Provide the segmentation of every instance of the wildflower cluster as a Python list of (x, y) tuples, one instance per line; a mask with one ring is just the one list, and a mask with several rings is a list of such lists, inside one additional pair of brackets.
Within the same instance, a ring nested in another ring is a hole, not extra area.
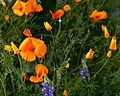
[[(109, 24), (107, 20), (110, 14), (105, 10), (101, 10), (102, 5), (98, 7), (93, 7), (97, 1), (83, 0), (57, 0), (57, 2), (54, 0), (52, 2), (48, 0), (17, 0), (9, 2), (2, 0), (0, 2), (2, 6), (0, 10), (0, 40), (3, 39), (1, 47), (0, 52), (2, 59), (0, 59), (0, 69), (1, 67), (0, 76), (0, 80), (1, 84), (0, 88), (2, 96), (18, 96), (19, 94), (25, 96), (36, 96), (40, 95), (45, 96), (84, 96), (88, 95), (92, 96), (99, 88), (96, 87), (99, 81), (97, 78), (98, 73), (109, 63), (113, 62), (118, 59), (119, 52), (117, 52), (117, 48), (119, 51), (119, 44), (116, 43), (119, 42), (119, 38), (116, 33), (111, 33)], [(79, 61), (83, 53), (86, 55)], [(101, 76), (100, 79), (101, 80), (106, 76)], [(109, 68), (109, 72), (113, 67)], [(107, 88), (105, 88), (105, 92), (107, 92)], [(54, 9), (54, 2), (56, 7)], [(15, 36), (8, 36), (12, 34)], [(108, 73), (105, 71), (104, 75)], [(104, 31), (100, 33), (99, 31)], [(113, 61), (111, 60), (113, 57)]]

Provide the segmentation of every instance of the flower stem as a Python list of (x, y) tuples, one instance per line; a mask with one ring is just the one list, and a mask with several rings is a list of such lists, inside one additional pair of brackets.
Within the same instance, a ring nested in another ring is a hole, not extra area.
[(58, 21), (59, 21), (59, 27), (58, 32), (56, 36), (56, 39), (59, 35), (61, 30), (61, 23), (62, 21), (60, 17)]
[(96, 73), (92, 78), (95, 78), (98, 73), (103, 69), (107, 62), (108, 62), (109, 58), (107, 59), (106, 60), (102, 66)]

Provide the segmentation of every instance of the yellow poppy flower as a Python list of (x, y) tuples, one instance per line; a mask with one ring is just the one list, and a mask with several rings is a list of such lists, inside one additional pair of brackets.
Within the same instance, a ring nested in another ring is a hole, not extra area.
[(53, 28), (52, 27), (47, 21), (43, 23), (45, 24), (44, 25), (47, 31), (49, 31)]
[(4, 48), (6, 50), (9, 52), (11, 51), (11, 46), (7, 45), (5, 45)]
[(11, 45), (13, 52), (14, 50), (14, 54), (19, 54), (19, 50), (16, 45), (12, 42), (11, 41)]
[(106, 26), (102, 25), (102, 29), (104, 32), (104, 36), (107, 40), (110, 36), (108, 32), (108, 30)]
[(112, 51), (108, 51), (107, 56), (109, 59), (112, 55)]
[(67, 70), (70, 66), (69, 62), (65, 67), (66, 67)]
[(64, 96), (68, 96), (68, 94), (66, 90), (64, 90), (63, 95)]
[(85, 58), (88, 59), (92, 59), (94, 54), (94, 51), (90, 48), (89, 52), (86, 54)]

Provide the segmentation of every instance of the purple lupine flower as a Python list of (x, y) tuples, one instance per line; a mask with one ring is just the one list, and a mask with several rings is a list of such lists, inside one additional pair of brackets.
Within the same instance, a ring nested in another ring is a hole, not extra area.
[(63, 0), (58, 0), (59, 2), (63, 2)]
[(42, 96), (53, 96), (53, 94), (55, 90), (55, 89), (50, 83), (46, 82), (42, 83), (43, 88), (39, 91), (44, 95)]
[(85, 77), (90, 78), (89, 70), (87, 66), (80, 71), (80, 74), (82, 77), (83, 82), (84, 80), (87, 78)]

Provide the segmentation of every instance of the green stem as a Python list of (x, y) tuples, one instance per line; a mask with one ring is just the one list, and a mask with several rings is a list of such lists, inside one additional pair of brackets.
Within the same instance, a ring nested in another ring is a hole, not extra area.
[(2, 84), (4, 95), (7, 96), (6, 91), (6, 89), (4, 85), (4, 81), (2, 82), (1, 78), (0, 80)]
[(18, 57), (20, 64), (20, 69), (21, 73), (20, 77), (21, 83), (21, 87), (23, 87), (24, 94), (25, 92), (26, 94), (24, 84), (24, 80), (22, 78), (23, 70), (22, 65), (19, 54), (18, 53)]
[(103, 69), (107, 62), (108, 62), (109, 58), (107, 59), (106, 60), (102, 66), (96, 73), (92, 78), (95, 78), (98, 73)]
[(59, 18), (59, 27), (58, 32), (56, 36), (56, 39), (59, 35), (61, 30), (61, 21), (62, 23), (61, 18)]

